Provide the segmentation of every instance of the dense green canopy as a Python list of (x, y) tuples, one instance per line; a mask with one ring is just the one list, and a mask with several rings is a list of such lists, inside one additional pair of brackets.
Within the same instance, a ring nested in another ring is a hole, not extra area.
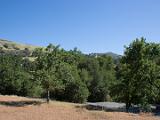
[(23, 96), (40, 97), (45, 97), (49, 100), (50, 98), (53, 99), (68, 101), (73, 102), (80, 102), (91, 101), (95, 102), (100, 101), (111, 101), (126, 102), (126, 108), (128, 109), (134, 104), (140, 105), (142, 107), (146, 106), (150, 104), (160, 103), (160, 44), (152, 43), (147, 43), (144, 38), (133, 40), (133, 42), (129, 46), (125, 47), (125, 51), (123, 56), (118, 61), (109, 56), (104, 54), (100, 55), (86, 55), (82, 53), (76, 48), (70, 51), (66, 51), (57, 46), (50, 44), (45, 48), (38, 48), (33, 51), (31, 55), (34, 60), (30, 60), (26, 57), (18, 55), (12, 54), (0, 54), (0, 94), (14, 94)]

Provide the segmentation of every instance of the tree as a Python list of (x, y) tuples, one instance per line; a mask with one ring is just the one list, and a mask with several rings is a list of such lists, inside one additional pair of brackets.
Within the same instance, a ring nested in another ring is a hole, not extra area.
[(8, 95), (14, 94), (23, 96), (27, 96), (32, 84), (30, 80), (30, 76), (29, 72), (25, 71), (23, 67), (22, 57), (18, 56), (8, 55), (1, 55), (0, 58), (0, 93), (3, 94), (10, 94)]
[(38, 76), (39, 80), (42, 81), (42, 85), (46, 91), (47, 93), (47, 101), (49, 104), (50, 96), (50, 90), (55, 90), (57, 88), (61, 87), (61, 81), (56, 78), (56, 75), (57, 69), (59, 65), (60, 61), (58, 59), (57, 55), (59, 46), (54, 46), (51, 44), (49, 44), (47, 48), (43, 51), (43, 49), (39, 49), (37, 55), (38, 55), (36, 61), (37, 67), (36, 74), (37, 72), (36, 77)]
[[(72, 102), (76, 102), (81, 103), (86, 102), (89, 95), (89, 93), (88, 89), (86, 85), (80, 78), (77, 67), (75, 66), (70, 66), (69, 72), (70, 76), (69, 78), (70, 78), (69, 80), (65, 81), (65, 90), (64, 92), (65, 100)], [(65, 75), (66, 77), (67, 79), (67, 75)]]
[(113, 62), (111, 57), (105, 56), (100, 56), (96, 57), (88, 56), (86, 58), (86, 56), (79, 62), (78, 67), (80, 70), (80, 76), (83, 81), (85, 81), (86, 84), (89, 90), (90, 94), (88, 98), (88, 101), (94, 101), (92, 102), (103, 101), (110, 100), (109, 95), (110, 97), (110, 89), (111, 85), (115, 78), (114, 67)]
[[(133, 104), (139, 104), (142, 106), (146, 105), (145, 106), (149, 104), (151, 99), (149, 98), (155, 98), (157, 92), (156, 91), (156, 84), (158, 80), (158, 68), (155, 62), (155, 55), (159, 54), (159, 49), (157, 49), (153, 51), (153, 45), (149, 43), (146, 43), (144, 38), (139, 39), (141, 40), (137, 39), (127, 47), (124, 55), (122, 58), (121, 62), (120, 75), (120, 82), (118, 82), (115, 86), (115, 91), (119, 91), (117, 93), (115, 92), (118, 96), (121, 101), (124, 101), (126, 103), (126, 107), (127, 111), (131, 106)], [(155, 52), (156, 50), (157, 52), (157, 53)]]

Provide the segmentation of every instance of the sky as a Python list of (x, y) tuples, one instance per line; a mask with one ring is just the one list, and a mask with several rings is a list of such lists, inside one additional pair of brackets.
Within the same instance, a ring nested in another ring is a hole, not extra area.
[(160, 43), (160, 0), (0, 0), (0, 38), (14, 41), (20, 43), (30, 44), (40, 46), (46, 46), (50, 43), (53, 43), (55, 45), (59, 45), (63, 48), (67, 50), (74, 49), (72, 48), (76, 47), (84, 53), (91, 53), (112, 52), (123, 55), (124, 49), (124, 45), (129, 45), (134, 39), (144, 37), (146, 38), (147, 42), (153, 42)]

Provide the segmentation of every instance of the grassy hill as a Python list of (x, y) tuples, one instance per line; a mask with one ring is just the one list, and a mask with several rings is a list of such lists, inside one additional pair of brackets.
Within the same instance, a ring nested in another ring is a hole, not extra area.
[[(36, 48), (41, 47), (39, 46), (35, 46), (27, 44), (23, 44), (14, 42), (9, 40), (0, 39), (0, 54), (3, 53), (9, 53), (22, 55), (23, 57), (27, 57), (31, 55), (32, 51)], [(116, 63), (118, 63), (120, 58), (122, 57), (122, 56), (115, 53), (109, 52), (105, 53), (92, 53), (89, 55), (96, 56), (102, 56), (104, 55), (111, 56), (115, 62)], [(23, 54), (26, 53), (26, 50), (29, 51), (30, 54)]]
[(29, 60), (34, 61), (34, 60), (36, 58), (32, 57), (33, 50), (36, 48), (38, 48), (41, 46), (35, 46), (27, 44), (23, 44), (14, 42), (12, 41), (1, 39), (0, 40), (0, 55), (6, 54), (19, 55), (25, 58), (28, 58)]
[(0, 48), (3, 50), (23, 50), (27, 48), (27, 49), (32, 50), (33, 50), (39, 46), (35, 46), (26, 44), (21, 44), (13, 42), (8, 40), (0, 39)]

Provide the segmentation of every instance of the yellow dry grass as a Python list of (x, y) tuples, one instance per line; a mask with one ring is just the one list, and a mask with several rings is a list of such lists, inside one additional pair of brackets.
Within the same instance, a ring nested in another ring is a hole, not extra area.
[(38, 46), (28, 45), (30, 44), (24, 44), (16, 43), (11, 41), (0, 39), (0, 46), (3, 46), (5, 44), (9, 46), (9, 48), (2, 47), (4, 51), (5, 50), (15, 50), (15, 48), (17, 48), (21, 50), (25, 50), (23, 49), (27, 48), (32, 51), (33, 50), (36, 48), (38, 48)]
[[(37, 105), (32, 105), (32, 104), (24, 106), (20, 106), (4, 105), (0, 105), (0, 120), (157, 120), (160, 118), (150, 115), (152, 114), (135, 114), (118, 112), (114, 112), (96, 111), (90, 111), (84, 108), (82, 104), (78, 104), (63, 102), (53, 101), (48, 104), (44, 103)], [(28, 101), (35, 101), (35, 100), (43, 102), (43, 100), (26, 98), (25, 97), (9, 96), (0, 96), (0, 103), (5, 102), (9, 102), (13, 101), (17, 102)]]

